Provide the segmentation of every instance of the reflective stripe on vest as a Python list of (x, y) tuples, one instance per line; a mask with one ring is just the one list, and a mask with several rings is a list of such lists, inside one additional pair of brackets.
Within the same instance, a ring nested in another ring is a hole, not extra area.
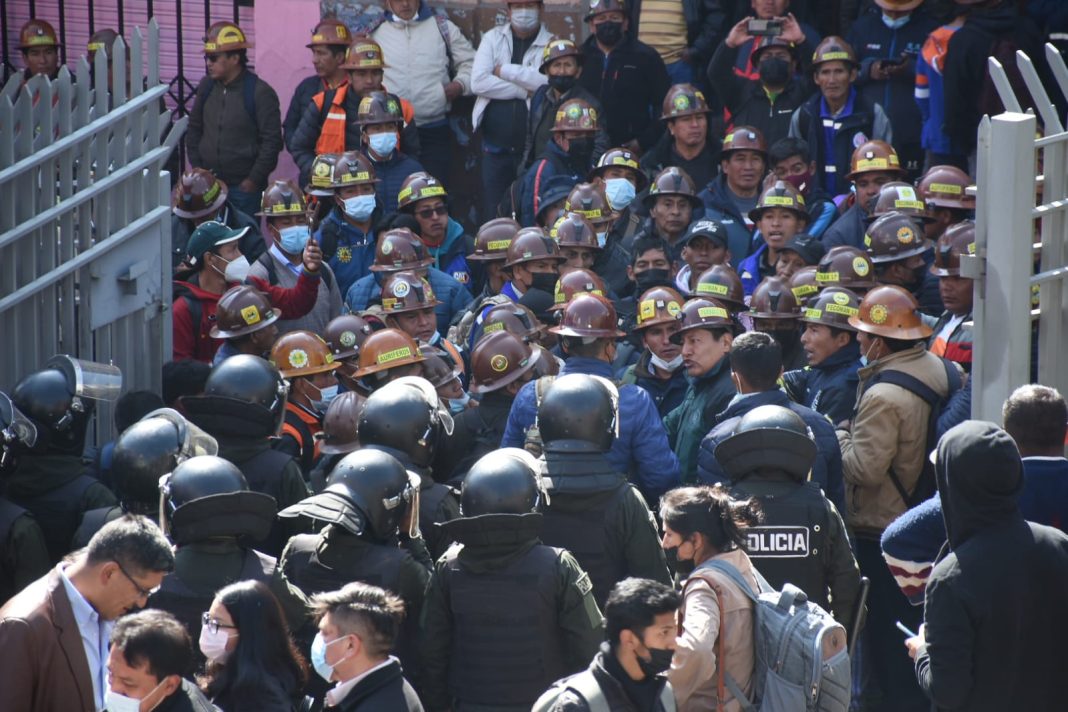
[[(315, 149), (317, 155), (329, 153), (341, 153), (345, 151), (346, 114), (343, 104), (347, 91), (348, 85), (347, 82), (336, 89), (331, 102), (331, 106), (320, 130), (320, 134)], [(317, 107), (321, 112), (325, 98), (325, 92), (320, 92), (312, 98)]]

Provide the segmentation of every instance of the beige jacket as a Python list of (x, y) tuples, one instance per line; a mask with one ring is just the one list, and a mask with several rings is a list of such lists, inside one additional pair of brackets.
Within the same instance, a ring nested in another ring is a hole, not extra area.
[(897, 370), (915, 377), (944, 397), (949, 389), (944, 367), (940, 359), (927, 351), (922, 344), (911, 349), (884, 357), (859, 370), (858, 402), (851, 432), (839, 429), (837, 433), (841, 449), (847, 501), (847, 521), (859, 535), (877, 536), (908, 507), (893, 484), (888, 473), (891, 467), (909, 493), (915, 487), (927, 455), (926, 442), (930, 408), (920, 397), (897, 385), (878, 383), (865, 391), (865, 385), (874, 375), (886, 370)]
[[(680, 616), (682, 630), (676, 641), (676, 648), (668, 678), (674, 691), (679, 712), (709, 712), (717, 709), (717, 668), (721, 663), (748, 696), (752, 697), (752, 678), (755, 660), (753, 602), (730, 580), (720, 572), (698, 567), (687, 580)], [(733, 564), (750, 583), (754, 590), (758, 588), (751, 561), (743, 551), (736, 550), (712, 558)], [(724, 661), (717, 660), (721, 606), (724, 614)], [(723, 712), (738, 712), (742, 706), (726, 689)]]

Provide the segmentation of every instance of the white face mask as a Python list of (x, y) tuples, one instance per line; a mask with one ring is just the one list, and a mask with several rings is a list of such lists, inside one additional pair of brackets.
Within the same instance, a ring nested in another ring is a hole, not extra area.
[(530, 31), (538, 27), (540, 22), (539, 11), (533, 8), (519, 8), (511, 11), (511, 23), (514, 28), (520, 31)]
[(213, 634), (207, 625), (202, 627), (198, 643), (201, 651), (209, 661), (213, 662), (222, 663), (228, 658), (230, 654), (226, 649), (230, 636), (226, 631), (220, 628)]
[[(164, 681), (160, 681), (158, 685), (143, 698), (136, 699), (125, 696), (108, 689), (105, 693), (104, 700), (104, 707), (109, 712), (140, 712), (141, 703), (145, 699), (152, 696), (162, 685)], [(150, 708), (154, 709), (158, 706), (159, 701)]]
[(664, 360), (655, 354), (651, 353), (651, 357), (650, 361), (652, 365), (658, 368), (672, 373), (682, 366), (684, 360), (681, 354), (669, 361)]
[[(247, 277), (250, 269), (250, 264), (244, 254), (228, 262), (223, 275), (225, 280), (230, 283), (243, 283)], [(219, 257), (220, 259), (226, 259)]]

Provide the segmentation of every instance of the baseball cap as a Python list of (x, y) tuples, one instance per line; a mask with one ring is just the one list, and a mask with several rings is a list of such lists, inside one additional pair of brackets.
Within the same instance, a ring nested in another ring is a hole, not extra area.
[(189, 264), (196, 264), (203, 254), (215, 247), (238, 240), (250, 229), (246, 227), (239, 229), (232, 229), (217, 221), (207, 221), (198, 226), (193, 232), (189, 239), (186, 249)]
[(825, 252), (823, 244), (815, 237), (806, 233), (800, 233), (795, 235), (783, 246), (782, 250), (789, 250), (797, 253), (805, 261), (806, 265), (818, 265)]
[(691, 224), (687, 232), (679, 243), (680, 247), (684, 246), (696, 237), (705, 237), (718, 242), (723, 247), (728, 247), (728, 235), (727, 230), (721, 222), (709, 219), (702, 219), (696, 221)]

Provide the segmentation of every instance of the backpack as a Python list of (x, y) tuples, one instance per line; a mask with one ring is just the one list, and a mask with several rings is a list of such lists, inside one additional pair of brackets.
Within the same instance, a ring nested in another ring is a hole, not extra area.
[[(761, 590), (755, 593), (736, 567), (726, 561), (712, 559), (697, 568), (712, 568), (724, 574), (754, 603), (754, 645), (753, 700), (748, 698), (731, 675), (720, 666), (717, 684), (719, 699), (723, 700), (727, 688), (740, 704), (743, 712), (846, 712), (850, 708), (852, 684), (846, 630), (819, 606), (809, 601), (805, 593), (792, 584), (785, 584), (781, 592), (773, 590), (754, 568), (754, 574)], [(720, 631), (716, 657), (723, 661), (723, 611), (720, 603)], [(706, 580), (699, 574), (689, 578), (686, 585), (696, 578)]]
[[(242, 94), (244, 106), (246, 112), (252, 121), (256, 123), (256, 113), (255, 92), (258, 76), (252, 72), (246, 69), (242, 81)], [(196, 96), (196, 102), (201, 105), (214, 88), (216, 81), (210, 77), (206, 76), (197, 87)]]
[[(580, 696), (585, 702), (590, 712), (612, 712), (601, 688), (593, 673), (588, 668), (587, 670), (557, 681), (544, 693), (540, 696), (531, 708), (531, 712), (549, 712), (563, 693), (568, 690)], [(665, 684), (659, 696), (659, 704), (665, 712), (676, 712), (676, 704), (670, 684)]]
[[(929, 453), (937, 447), (937, 421), (943, 409), (950, 399), (962, 386), (962, 379), (954, 363), (940, 357), (947, 376), (948, 392), (945, 399), (917, 378), (898, 370), (886, 370), (875, 375), (865, 386), (864, 391), (877, 383), (889, 383), (900, 387), (921, 398), (929, 406), (930, 410), (925, 448), (925, 453)], [(891, 482), (909, 510), (934, 495), (937, 490), (935, 468), (929, 457), (924, 457), (922, 470), (913, 490), (910, 494), (892, 468), (888, 472)]]

